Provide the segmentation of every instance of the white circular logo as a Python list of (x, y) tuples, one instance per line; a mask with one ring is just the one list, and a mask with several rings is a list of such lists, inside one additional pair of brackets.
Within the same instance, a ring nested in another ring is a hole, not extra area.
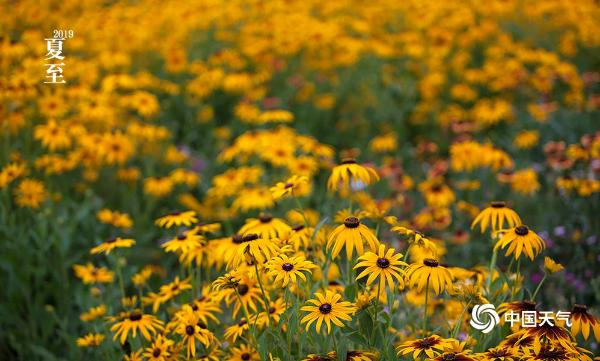
[[(493, 304), (474, 305), (471, 315), (470, 325), (474, 328), (481, 331), (483, 333), (487, 333), (491, 332), (494, 327), (500, 323), (498, 312), (497, 313)], [(485, 319), (485, 321), (481, 319)]]

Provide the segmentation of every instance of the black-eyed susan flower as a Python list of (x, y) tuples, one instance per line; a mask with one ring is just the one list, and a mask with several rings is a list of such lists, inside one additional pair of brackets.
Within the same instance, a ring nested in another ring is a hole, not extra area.
[(515, 259), (519, 259), (522, 253), (527, 257), (532, 260), (545, 248), (545, 242), (533, 231), (524, 225), (520, 225), (504, 231), (502, 236), (494, 246), (494, 251), (508, 247), (505, 256), (509, 256), (514, 253)]
[(101, 345), (105, 338), (106, 337), (102, 334), (98, 333), (89, 333), (79, 338), (76, 341), (77, 346), (82, 347), (97, 347)]
[(114, 273), (106, 268), (102, 267), (95, 267), (92, 263), (88, 263), (85, 265), (74, 265), (73, 268), (76, 276), (82, 280), (84, 284), (101, 283), (109, 283), (113, 282), (114, 278)]
[(429, 358), (433, 358), (439, 355), (443, 352), (447, 342), (438, 335), (432, 335), (432, 336), (414, 340), (408, 340), (401, 343), (396, 349), (398, 356), (411, 355), (414, 361), (421, 360), (423, 355)]
[(419, 190), (424, 196), (426, 202), (428, 206), (436, 208), (439, 207), (446, 207), (450, 205), (455, 199), (455, 195), (451, 188), (445, 184), (441, 178), (435, 178), (422, 182), (419, 186)]
[(241, 336), (246, 332), (248, 331), (249, 327), (249, 325), (246, 319), (244, 318), (243, 317), (240, 321), (226, 328), (224, 333), (224, 337), (234, 343)]
[(16, 203), (21, 207), (26, 207), (30, 208), (35, 209), (39, 208), (42, 203), (48, 198), (48, 194), (45, 187), (43, 183), (37, 180), (33, 179), (23, 179), (19, 184), (14, 190), (15, 198)]
[(352, 259), (355, 247), (358, 255), (364, 254), (364, 242), (368, 245), (371, 251), (376, 252), (379, 242), (373, 232), (366, 226), (361, 223), (359, 218), (355, 217), (349, 217), (345, 219), (343, 224), (334, 229), (327, 239), (327, 249), (331, 249), (332, 260), (336, 258), (344, 246), (345, 246), (348, 259)]
[[(346, 354), (346, 361), (375, 361), (379, 360), (379, 355), (377, 352), (362, 350), (348, 350)], [(331, 351), (326, 355), (332, 360), (338, 360), (337, 351)]]
[(308, 177), (295, 175), (286, 180), (285, 182), (278, 182), (275, 186), (270, 188), (274, 200), (278, 200), (286, 196), (290, 195), (295, 196), (299, 196), (307, 193), (301, 189), (308, 183)]
[(286, 304), (283, 298), (279, 298), (274, 301), (271, 301), (267, 310), (259, 313), (259, 314), (251, 316), (251, 323), (254, 324), (255, 322), (258, 327), (262, 327), (270, 325), (272, 320), (275, 325), (279, 324), (282, 314), (286, 311)]
[(428, 359), (431, 361), (477, 361), (475, 358), (463, 352), (454, 352), (450, 351), (452, 352), (445, 352), (439, 355), (434, 358)]
[(90, 322), (102, 317), (106, 314), (106, 306), (103, 304), (96, 307), (93, 307), (88, 310), (80, 315), (80, 319), (84, 322)]
[(200, 245), (204, 237), (200, 235), (193, 232), (188, 231), (181, 234), (177, 236), (162, 244), (161, 247), (165, 249), (166, 252), (183, 253), (188, 251), (198, 245)]
[(133, 339), (137, 336), (138, 331), (146, 340), (150, 340), (152, 335), (163, 329), (163, 322), (158, 319), (153, 315), (148, 314), (144, 314), (139, 310), (135, 310), (130, 312), (126, 312), (108, 319), (112, 321), (118, 321), (109, 330), (114, 333), (113, 340), (119, 339), (121, 344), (124, 344), (130, 332), (131, 332)]
[(492, 348), (480, 354), (480, 361), (515, 361), (519, 360), (520, 356), (518, 353), (513, 350), (508, 348), (496, 347), (497, 348)]
[(141, 349), (136, 351), (130, 352), (130, 353), (123, 356), (124, 361), (143, 361), (144, 359), (142, 355), (143, 349)]
[(567, 349), (560, 345), (550, 344), (544, 344), (529, 354), (524, 355), (522, 359), (524, 361), (576, 361), (583, 361), (584, 359), (581, 354), (573, 350)]
[(404, 235), (408, 236), (408, 242), (410, 246), (417, 246), (421, 248), (425, 251), (433, 254), (437, 254), (438, 248), (434, 242), (433, 242), (422, 233), (418, 231), (414, 230), (401, 226), (396, 226), (391, 228), (391, 231)]
[(544, 268), (545, 272), (550, 273), (555, 273), (560, 271), (564, 269), (563, 265), (554, 261), (553, 259), (549, 257), (545, 257), (544, 260)]
[(274, 283), (281, 283), (282, 287), (286, 287), (290, 281), (294, 284), (297, 282), (297, 278), (299, 278), (306, 282), (307, 280), (304, 272), (310, 273), (312, 269), (318, 267), (312, 262), (307, 260), (302, 256), (295, 256), (289, 257), (285, 254), (281, 254), (268, 261), (266, 267), (270, 276), (274, 278)]
[(162, 228), (170, 228), (173, 226), (190, 226), (198, 221), (196, 216), (196, 212), (192, 210), (184, 211), (182, 212), (176, 211), (159, 218), (155, 222), (155, 224)]
[(242, 235), (246, 235), (251, 233), (256, 234), (260, 237), (268, 239), (285, 237), (290, 233), (291, 227), (282, 219), (273, 217), (271, 214), (265, 213), (260, 213), (258, 219), (251, 218), (247, 220), (238, 233)]
[(339, 190), (346, 191), (350, 189), (352, 185), (357, 186), (367, 186), (379, 180), (379, 176), (373, 168), (357, 164), (356, 159), (343, 159), (340, 165), (334, 167), (327, 183), (328, 189), (335, 191)]
[(521, 220), (517, 213), (506, 205), (506, 203), (502, 201), (495, 201), (490, 203), (490, 205), (484, 209), (476, 216), (471, 225), (471, 228), (475, 228), (476, 225), (479, 224), (481, 233), (485, 232), (490, 224), (493, 232), (506, 228), (511, 228), (521, 224)]
[(451, 272), (445, 267), (440, 265), (438, 261), (427, 257), (422, 263), (415, 263), (410, 265), (406, 272), (406, 274), (410, 287), (416, 287), (418, 292), (420, 292), (425, 289), (427, 285), (438, 295), (446, 289), (451, 287), (453, 278)]
[(324, 321), (327, 327), (327, 333), (331, 333), (331, 323), (339, 327), (344, 327), (344, 323), (341, 321), (351, 321), (352, 319), (350, 315), (354, 313), (356, 309), (354, 305), (347, 301), (341, 301), (342, 297), (341, 295), (327, 290), (324, 295), (318, 292), (315, 293), (315, 298), (311, 299), (307, 301), (308, 305), (302, 307), (300, 310), (310, 312), (302, 318), (301, 323), (306, 323), (306, 331), (310, 328), (311, 324), (316, 321), (316, 330), (318, 334), (320, 332)]
[(379, 288), (385, 289), (386, 280), (390, 289), (394, 290), (394, 280), (399, 283), (400, 287), (404, 288), (404, 271), (401, 267), (409, 265), (400, 260), (403, 256), (401, 253), (394, 254), (395, 250), (391, 247), (386, 251), (386, 246), (381, 243), (377, 253), (371, 252), (367, 252), (358, 258), (358, 262), (353, 269), (361, 268), (365, 269), (355, 278), (358, 280), (369, 275), (366, 282), (367, 286), (371, 285), (375, 280), (379, 278)]
[(168, 284), (160, 286), (159, 294), (161, 298), (161, 302), (163, 303), (177, 296), (183, 292), (192, 289), (192, 285), (190, 283), (190, 278), (187, 278), (181, 281), (177, 275), (174, 280)]
[(229, 361), (260, 361), (261, 359), (260, 355), (254, 348), (249, 345), (242, 344), (238, 347), (231, 347), (230, 354), (227, 359)]
[(126, 213), (115, 211), (108, 209), (102, 209), (96, 213), (97, 219), (102, 223), (111, 225), (118, 228), (124, 229), (128, 229), (133, 226), (133, 222), (130, 216)]
[(575, 304), (571, 311), (571, 315), (570, 320), (572, 325), (571, 328), (571, 334), (575, 337), (581, 332), (584, 339), (587, 340), (590, 334), (590, 330), (593, 330), (596, 341), (600, 342), (600, 321), (588, 312), (587, 306), (579, 304)]
[(260, 238), (256, 233), (249, 233), (242, 238), (242, 242), (236, 248), (235, 252), (229, 261), (228, 266), (230, 268), (235, 268), (242, 264), (243, 262), (250, 263), (257, 261), (262, 264), (274, 256), (281, 250), (275, 241), (271, 239)]
[(168, 339), (163, 335), (159, 334), (153, 341), (150, 347), (146, 348), (143, 354), (147, 361), (165, 361), (170, 359), (169, 357), (171, 354), (171, 348), (175, 342), (169, 339)]
[(531, 336), (533, 339), (533, 350), (539, 350), (543, 344), (551, 343), (549, 344), (559, 345), (568, 350), (575, 351), (577, 350), (573, 347), (574, 339), (567, 329), (557, 324), (548, 322), (543, 322), (538, 319), (536, 327), (529, 327), (523, 328), (523, 337)]
[(179, 334), (182, 338), (182, 342), (185, 344), (187, 352), (187, 357), (194, 356), (196, 355), (196, 341), (198, 341), (206, 347), (204, 348), (209, 348), (210, 344), (214, 341), (214, 335), (204, 327), (200, 326), (198, 317), (189, 305), (184, 305), (181, 311), (178, 315), (175, 321), (176, 322), (175, 333)]
[(112, 237), (95, 247), (90, 250), (91, 255), (92, 254), (105, 253), (107, 256), (112, 251), (117, 248), (130, 248), (135, 244), (135, 240), (127, 238), (116, 237)]
[(258, 305), (264, 306), (264, 302), (261, 296), (261, 290), (257, 285), (255, 280), (246, 277), (241, 281), (239, 282), (235, 288), (227, 288), (224, 292), (224, 299), (226, 304), (229, 305), (234, 304), (232, 315), (235, 318), (241, 309), (248, 310), (254, 312), (258, 310)]

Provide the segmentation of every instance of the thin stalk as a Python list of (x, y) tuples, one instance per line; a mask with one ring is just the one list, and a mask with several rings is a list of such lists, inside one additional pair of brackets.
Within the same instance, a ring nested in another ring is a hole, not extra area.
[(535, 299), (537, 295), (540, 290), (542, 285), (545, 281), (547, 277), (547, 273), (544, 273), (544, 276), (538, 285), (534, 292), (532, 296), (532, 301), (535, 301)]
[(451, 337), (456, 339), (459, 331), (462, 324), (463, 319), (467, 309), (468, 309), (471, 303), (471, 301), (469, 301), (465, 306), (462, 311), (460, 315), (452, 332), (452, 333)]
[(423, 337), (426, 337), (427, 323), (427, 319), (428, 299), (428, 293), (429, 287), (430, 277), (428, 276), (426, 284), (425, 293), (425, 306), (424, 310), (423, 327)]
[(493, 271), (494, 271), (497, 259), (497, 251), (494, 250), (490, 261), (489, 268), (489, 272), (487, 280), (487, 285), (486, 287), (488, 291), (488, 295), (491, 295), (492, 291), (491, 290), (492, 279), (493, 275)]
[(272, 320), (268, 308), (269, 310), (269, 305), (270, 303), (267, 297), (262, 284), (261, 278), (259, 274), (257, 263), (255, 258), (253, 256), (254, 260), (254, 266), (256, 275), (262, 295), (264, 299), (265, 304), (264, 308), (269, 320), (269, 324), (272, 324)]
[(335, 352), (336, 350), (337, 357), (339, 361), (341, 357), (341, 355), (337, 354), (338, 352), (337, 341), (335, 335), (335, 331), (334, 329), (331, 333), (333, 341)]
[[(379, 280), (377, 288), (377, 297), (375, 300), (374, 307), (373, 320), (373, 324), (377, 326), (377, 318), (379, 302), (381, 287), (382, 280)], [(375, 338), (375, 332), (373, 332), (372, 336), (371, 345), (374, 344)], [(380, 276), (383, 277), (383, 274)]]
[(305, 227), (309, 227), (308, 221), (306, 217), (304, 209), (299, 200), (293, 193), (293, 191), (292, 190), (292, 195), (295, 201), (297, 206), (300, 210), (301, 211), (304, 222)]
[[(239, 303), (241, 304), (245, 314), (248, 325), (250, 325), (250, 318), (248, 310), (244, 302), (242, 301), (241, 296), (238, 291), (237, 287), (234, 288)], [(256, 339), (255, 335), (256, 329), (256, 324), (255, 322), (252, 332), (252, 337), (253, 343), (256, 343)]]

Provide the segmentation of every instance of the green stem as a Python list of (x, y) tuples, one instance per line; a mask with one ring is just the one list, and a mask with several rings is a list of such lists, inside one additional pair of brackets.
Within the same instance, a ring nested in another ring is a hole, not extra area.
[[(244, 302), (242, 301), (241, 296), (238, 291), (237, 287), (234, 288), (239, 303), (241, 304), (245, 314), (248, 326), (249, 324), (250, 326), (250, 318), (248, 310)], [(256, 345), (256, 324), (255, 322), (252, 332), (252, 340)]]
[(493, 251), (493, 253), (489, 266), (489, 272), (487, 280), (487, 285), (486, 287), (488, 292), (488, 296), (492, 294), (491, 287), (493, 275), (493, 271), (494, 271), (497, 259), (497, 251)]
[(190, 261), (190, 263), (188, 266), (188, 272), (190, 279), (191, 284), (192, 286), (191, 301), (193, 303), (196, 292), (195, 275), (193, 268), (192, 270), (192, 264)]
[(423, 327), (423, 337), (426, 337), (427, 329), (427, 319), (428, 299), (428, 293), (429, 287), (430, 277), (428, 276), (426, 284), (425, 293), (425, 306), (424, 310)]
[(267, 297), (262, 284), (261, 278), (259, 274), (257, 263), (256, 259), (253, 256), (254, 260), (254, 266), (256, 275), (262, 295), (264, 299), (265, 304), (264, 307), (266, 313), (269, 320), (269, 324), (272, 325), (272, 320), (269, 311), (269, 305), (270, 303), (268, 298)]
[(309, 224), (305, 214), (304, 208), (302, 206), (300, 200), (293, 194), (293, 190), (292, 193), (292, 195), (295, 201), (297, 206), (300, 210), (303, 218), (305, 227), (309, 228)]
[(535, 301), (535, 299), (537, 295), (540, 290), (542, 285), (545, 281), (547, 277), (547, 273), (544, 273), (544, 276), (538, 285), (532, 296), (532, 301)]
[(342, 356), (338, 354), (337, 339), (336, 341), (335, 332), (335, 328), (331, 333), (333, 341), (334, 347), (338, 360), (342, 360), (341, 359)]
[(471, 303), (471, 301), (469, 301), (463, 309), (460, 315), (452, 332), (452, 333), (451, 337), (456, 339), (459, 331), (460, 331), (460, 327), (461, 327), (465, 312), (469, 307)]
[[(379, 302), (381, 287), (382, 280), (380, 279), (378, 283), (377, 290), (377, 298), (375, 299), (373, 317), (372, 315), (373, 321), (373, 325), (377, 325), (377, 318)], [(375, 332), (372, 333), (371, 345), (373, 345), (375, 341)], [(379, 277), (383, 277), (383, 273), (382, 275)]]

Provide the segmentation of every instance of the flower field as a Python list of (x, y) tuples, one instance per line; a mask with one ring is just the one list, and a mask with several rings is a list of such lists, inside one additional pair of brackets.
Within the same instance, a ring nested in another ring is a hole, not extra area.
[(205, 360), (325, 361), (330, 360), (535, 361), (600, 360), (600, 70), (600, 3), (590, 0), (491, 0), (319, 1), (275, 0), (129, 1), (6, 1), (0, 7), (0, 360), (117, 360), (134, 361)]

